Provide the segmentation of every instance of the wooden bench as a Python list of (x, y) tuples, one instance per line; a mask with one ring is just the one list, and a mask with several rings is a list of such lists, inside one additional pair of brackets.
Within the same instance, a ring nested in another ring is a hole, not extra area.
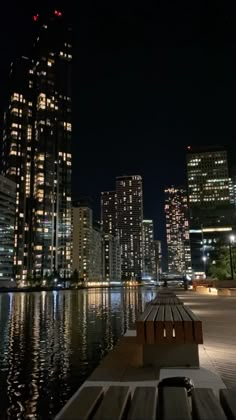
[(167, 343), (171, 344), (178, 343), (191, 343), (202, 344), (203, 342), (202, 324), (199, 318), (185, 305), (162, 304), (160, 305), (148, 305), (143, 313), (138, 318), (136, 322), (137, 336), (137, 342), (141, 344)]
[(84, 420), (88, 419), (93, 420), (156, 420), (236, 420), (236, 388), (220, 390), (220, 399), (217, 398), (212, 389), (204, 388), (197, 388), (193, 389), (191, 397), (188, 397), (185, 388), (177, 387), (164, 387), (159, 395), (157, 388), (152, 386), (148, 387), (136, 387), (133, 393), (128, 386), (111, 386), (106, 390), (101, 387), (89, 386), (83, 388), (76, 393), (56, 417), (55, 420)]
[(203, 343), (202, 323), (198, 317), (185, 305), (155, 304), (157, 305), (147, 305), (145, 310), (138, 318), (136, 322), (136, 337), (137, 343), (143, 345), (143, 366), (148, 365), (154, 365), (159, 367), (170, 366), (188, 366), (199, 367), (198, 345)]

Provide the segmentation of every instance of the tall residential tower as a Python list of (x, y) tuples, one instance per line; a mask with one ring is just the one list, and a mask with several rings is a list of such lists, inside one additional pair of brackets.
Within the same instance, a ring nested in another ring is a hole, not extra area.
[(117, 224), (121, 247), (121, 256), (122, 278), (125, 279), (141, 279), (142, 273), (142, 231), (143, 209), (142, 177), (138, 175), (133, 175), (131, 176), (120, 176), (116, 178), (117, 210)]
[(189, 228), (187, 194), (186, 190), (183, 188), (177, 188), (172, 186), (172, 187), (165, 190), (165, 204), (166, 226), (167, 239), (168, 257), (168, 271), (173, 273), (191, 274), (191, 255), (190, 251)]
[(47, 16), (34, 15), (35, 33), (33, 48), (29, 58), (23, 57), (12, 64), (10, 75), (10, 87), (7, 110), (5, 114), (4, 123), (2, 158), (2, 172), (16, 183), (16, 208), (14, 260), (15, 266), (16, 280), (25, 279), (28, 274), (41, 277), (57, 272), (63, 277), (70, 277), (71, 269), (71, 136), (72, 132), (71, 85), (72, 37), (71, 27), (65, 24), (61, 11), (56, 10)]

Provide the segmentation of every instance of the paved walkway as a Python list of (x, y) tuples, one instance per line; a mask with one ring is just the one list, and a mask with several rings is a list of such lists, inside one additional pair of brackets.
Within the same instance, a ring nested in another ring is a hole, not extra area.
[(213, 295), (212, 296), (199, 294), (195, 292), (182, 292), (175, 290), (177, 294), (194, 312), (203, 321), (203, 329), (204, 347), (217, 372), (221, 377), (227, 388), (228, 387), (236, 386), (236, 297), (221, 296)]

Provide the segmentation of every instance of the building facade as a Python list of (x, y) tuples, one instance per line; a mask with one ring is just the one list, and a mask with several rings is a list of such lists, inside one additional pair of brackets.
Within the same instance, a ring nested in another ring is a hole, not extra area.
[(134, 279), (139, 280), (142, 276), (142, 231), (143, 209), (142, 177), (138, 175), (133, 175), (129, 176), (121, 176), (116, 178), (117, 210), (117, 226), (121, 249), (121, 263), (122, 279)]
[(192, 261), (193, 269), (195, 273), (205, 273), (207, 264), (210, 259), (211, 252), (218, 241), (227, 241), (227, 237), (235, 226), (235, 209), (232, 184), (232, 180), (230, 174), (227, 149), (223, 146), (216, 146), (196, 147), (188, 146), (187, 153), (187, 164), (188, 194), (190, 218), (190, 234)]
[(154, 269), (155, 277), (154, 277), (157, 281), (161, 279), (160, 278), (162, 273), (162, 248), (161, 241), (159, 240), (154, 240)]
[(143, 264), (142, 279), (145, 280), (152, 280), (156, 278), (155, 267), (155, 261), (154, 240), (154, 227), (153, 220), (143, 220), (142, 224), (142, 228), (143, 250)]
[(8, 107), (4, 119), (2, 159), (2, 173), (12, 179), (17, 184), (16, 199), (15, 245), (14, 258), (16, 280), (25, 279), (28, 273), (41, 278), (57, 272), (64, 278), (70, 276), (71, 272), (71, 136), (72, 132), (71, 87), (72, 34), (70, 26), (65, 24), (62, 13), (56, 10), (46, 17), (37, 15), (33, 17), (35, 26), (35, 38), (30, 58), (23, 57), (12, 65), (10, 75)]
[(107, 191), (101, 193), (101, 226), (104, 233), (113, 235), (113, 237), (117, 237), (118, 236), (117, 227), (117, 195), (115, 191)]
[(14, 233), (15, 219), (16, 197), (16, 184), (7, 178), (0, 175), (0, 287), (10, 287), (14, 285), (14, 264)]
[(91, 208), (83, 205), (73, 206), (72, 217), (73, 228), (72, 232), (73, 244), (73, 258), (72, 269), (78, 271), (80, 279), (86, 282), (97, 281), (103, 281), (102, 273), (103, 275), (102, 262), (102, 237), (101, 230), (97, 227), (93, 227), (93, 212)]
[(106, 282), (121, 282), (121, 254), (119, 238), (109, 234), (103, 234), (103, 277)]
[(187, 200), (187, 191), (183, 188), (177, 188), (172, 186), (172, 187), (165, 190), (165, 205), (166, 227), (167, 240), (168, 262), (168, 270), (170, 273), (191, 274), (192, 270), (189, 231), (188, 205)]

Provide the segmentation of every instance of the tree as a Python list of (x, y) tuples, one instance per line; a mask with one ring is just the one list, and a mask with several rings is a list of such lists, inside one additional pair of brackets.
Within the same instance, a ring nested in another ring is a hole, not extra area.
[(208, 272), (210, 276), (219, 280), (224, 280), (231, 279), (231, 272), (230, 259), (228, 247), (224, 245), (219, 244), (216, 248), (213, 257), (212, 255), (212, 260), (208, 268)]

